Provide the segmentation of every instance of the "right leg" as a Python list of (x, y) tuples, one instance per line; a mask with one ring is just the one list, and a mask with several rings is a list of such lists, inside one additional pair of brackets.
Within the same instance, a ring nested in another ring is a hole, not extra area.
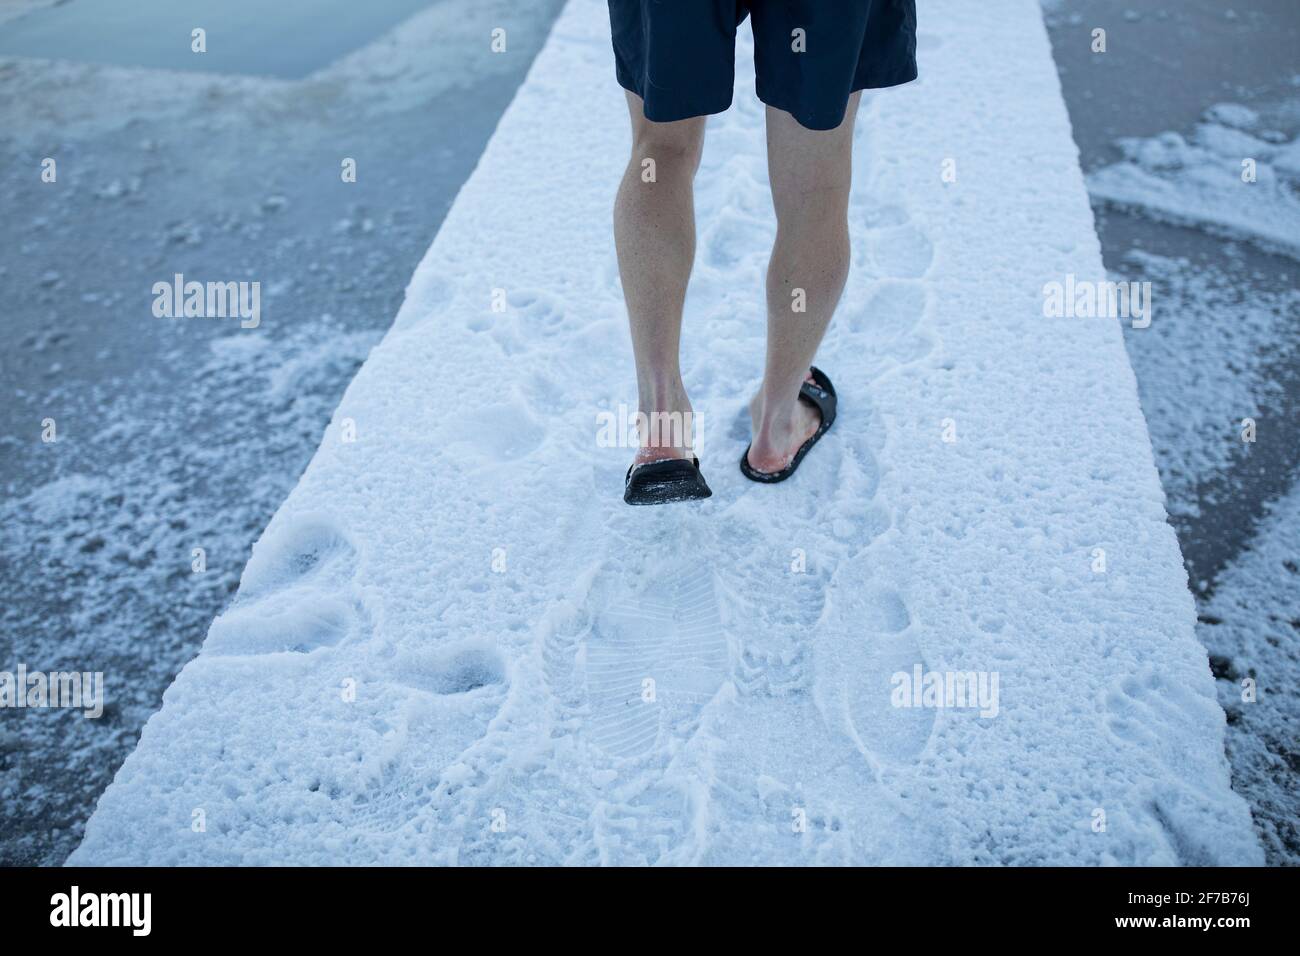
[[(854, 122), (860, 94), (854, 93), (839, 128), (815, 132), (800, 125), (789, 113), (769, 107), (767, 113), (769, 175), (777, 221), (777, 234), (767, 273), (768, 334), (764, 380), (751, 405), (754, 437), (747, 457), (752, 468), (774, 474), (787, 466), (799, 448), (821, 424), (817, 411), (799, 398), (799, 390), (836, 307), (848, 275), (850, 252), (847, 216)], [(803, 311), (794, 308), (802, 300)]]
[(632, 125), (632, 154), (617, 194), (614, 215), (614, 232), (620, 273), (629, 319), (637, 372), (640, 411), (647, 417), (668, 414), (669, 420), (683, 423), (686, 433), (676, 443), (671, 432), (643, 433), (636, 463), (691, 456), (689, 431), (692, 410), (681, 379), (679, 353), (682, 312), (695, 251), (693, 180), (701, 156), (705, 125), (704, 116), (660, 124), (645, 119), (641, 98), (628, 91), (627, 96)]

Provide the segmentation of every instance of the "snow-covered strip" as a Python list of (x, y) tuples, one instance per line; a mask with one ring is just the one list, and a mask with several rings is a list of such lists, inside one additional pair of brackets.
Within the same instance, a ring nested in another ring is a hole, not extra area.
[[(702, 457), (715, 496), (701, 505), (629, 510), (619, 498), (628, 449), (600, 447), (597, 416), (636, 399), (610, 230), (610, 201), (629, 146), (623, 94), (615, 85), (604, 2), (572, 0), (417, 272), (395, 326), (351, 384), (315, 459), (254, 550), (234, 607), (214, 624), (201, 655), (181, 673), (91, 820), (73, 863), (1254, 863), (1262, 860), (1245, 805), (1229, 790), (1223, 724), (1116, 321), (1042, 316), (1045, 283), (1105, 278), (1090, 210), (1037, 3), (1005, 0), (996, 17), (966, 0), (933, 0), (922, 6), (922, 81), (863, 103), (852, 214), (855, 265), (839, 316), (819, 358), (841, 393), (838, 423), (790, 483), (749, 484), (734, 465), (748, 440), (744, 407), (762, 369), (764, 261), (774, 232), (747, 30), (738, 50), (736, 104), (711, 122), (698, 187), (699, 250), (686, 321), (685, 378), (706, 431)], [(935, 681), (970, 674), (970, 697), (934, 698)]]

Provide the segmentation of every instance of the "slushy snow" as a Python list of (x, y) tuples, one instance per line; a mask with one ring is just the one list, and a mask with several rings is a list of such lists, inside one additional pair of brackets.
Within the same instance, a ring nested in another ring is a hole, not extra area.
[(1300, 312), (1300, 291), (1282, 284), (1248, 288), (1228, 269), (1186, 259), (1158, 255), (1136, 249), (1127, 253), (1113, 277), (1114, 281), (1152, 281), (1157, 303), (1151, 328), (1131, 331), (1129, 354), (1142, 388), (1141, 399), (1172, 515), (1196, 514), (1206, 505), (1214, 506), (1212, 484), (1230, 471), (1243, 446), (1240, 436), (1243, 418), (1268, 421), (1269, 410), (1282, 407), (1285, 391), (1276, 370), (1296, 362), (1296, 349), (1286, 331)]
[[(1137, 864), (1261, 862), (1247, 807), (1229, 788), (1223, 722), (1117, 322), (1042, 317), (1044, 283), (1106, 276), (1038, 4), (1008, 0), (994, 20), (978, 4), (934, 0), (923, 9), (920, 82), (863, 99), (852, 210), (854, 267), (838, 318), (818, 358), (840, 390), (840, 419), (794, 480), (771, 488), (746, 482), (735, 465), (749, 437), (744, 410), (762, 368), (764, 262), (774, 231), (747, 32), (738, 46), (736, 103), (710, 123), (697, 197), (700, 243), (686, 317), (684, 376), (704, 425), (703, 464), (715, 496), (702, 505), (630, 510), (619, 499), (630, 449), (597, 447), (597, 415), (636, 401), (609, 208), (629, 147), (624, 98), (615, 84), (604, 3), (572, 0), (412, 281), (396, 324), (353, 381), (314, 460), (255, 548), (233, 608), (214, 623), (201, 653), (179, 676), (89, 822), (73, 864), (650, 863)], [(997, 676), (996, 716), (974, 708), (892, 707), (893, 675), (917, 669)], [(957, 182), (940, 178), (947, 158), (956, 159)]]
[(1255, 825), (1268, 852), (1283, 865), (1293, 864), (1300, 828), (1296, 813), (1300, 800), (1294, 769), (1297, 743), (1300, 738), (1300, 658), (1295, 639), (1300, 625), (1300, 515), (1300, 485), (1275, 503), (1248, 551), (1217, 580), (1215, 594), (1205, 603), (1197, 630), (1215, 660), (1220, 699), (1231, 720), (1227, 744), (1237, 790), (1250, 795)]
[(1125, 160), (1095, 171), (1088, 176), (1088, 188), (1094, 198), (1120, 208), (1132, 209), (1178, 225), (1191, 225), (1232, 238), (1245, 239), (1270, 252), (1300, 258), (1297, 224), (1300, 220), (1300, 140), (1289, 141), (1278, 131), (1259, 128), (1259, 115), (1239, 104), (1225, 103), (1211, 107), (1190, 138), (1172, 131), (1148, 138), (1124, 138), (1117, 141)]

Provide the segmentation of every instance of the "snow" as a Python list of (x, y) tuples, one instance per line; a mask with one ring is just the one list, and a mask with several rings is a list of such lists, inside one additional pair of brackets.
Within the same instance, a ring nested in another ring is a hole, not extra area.
[[(1198, 635), (1210, 652), (1220, 698), (1230, 720), (1225, 741), (1234, 789), (1247, 799), (1269, 865), (1295, 864), (1300, 841), (1295, 822), (1300, 801), (1295, 748), (1299, 710), (1295, 632), (1298, 628), (1300, 515), (1293, 420), (1300, 297), (1294, 281), (1295, 260), (1261, 252), (1252, 245), (1284, 251), (1271, 242), (1205, 241), (1201, 232), (1231, 233), (1215, 217), (1242, 197), (1240, 179), (1205, 177), (1213, 201), (1187, 206), (1186, 228), (1160, 236), (1162, 250), (1178, 242), (1185, 254), (1157, 255), (1132, 248), (1121, 260), (1125, 278), (1152, 281), (1158, 301), (1157, 318), (1149, 329), (1125, 331), (1170, 513), (1179, 532), (1198, 602)], [(1299, 100), (1285, 94), (1280, 99), (1257, 97), (1253, 108), (1225, 102), (1209, 107), (1195, 140), (1231, 145), (1242, 130), (1277, 144), (1270, 165), (1281, 170), (1300, 142), (1290, 139)], [(1165, 219), (1162, 188), (1136, 196), (1126, 209), (1156, 220)], [(1300, 249), (1300, 221), (1291, 193), (1278, 199), (1292, 213), (1277, 222), (1292, 249)], [(1257, 443), (1242, 442), (1241, 428), (1248, 417), (1262, 429)], [(1247, 679), (1257, 684), (1254, 700), (1242, 685)], [(1171, 141), (1172, 133), (1148, 142)]]
[[(1248, 240), (1264, 250), (1300, 259), (1300, 237), (1295, 226), (1300, 220), (1300, 140), (1288, 141), (1274, 131), (1249, 132), (1258, 123), (1258, 115), (1240, 104), (1224, 103), (1212, 106), (1189, 139), (1174, 131), (1148, 138), (1123, 138), (1118, 144), (1126, 159), (1090, 173), (1087, 185), (1094, 199), (1180, 225), (1196, 226), (1221, 235)], [(1246, 161), (1253, 161), (1254, 181), (1247, 180)]]
[(1295, 809), (1300, 800), (1295, 777), (1296, 743), (1300, 738), (1300, 657), (1295, 640), (1300, 624), (1300, 485), (1272, 505), (1270, 517), (1243, 556), (1218, 579), (1214, 595), (1205, 603), (1197, 629), (1214, 658), (1220, 699), (1230, 718), (1227, 752), (1232, 763), (1235, 789), (1250, 795), (1255, 823), (1271, 856), (1283, 862), (1295, 862), (1295, 847), (1300, 840)]
[[(611, 197), (627, 151), (626, 107), (614, 82), (604, 3), (572, 0), (410, 284), (396, 324), (353, 381), (315, 458), (254, 549), (233, 608), (214, 623), (202, 652), (179, 676), (90, 820), (72, 863), (721, 863), (1083, 864), (1258, 863), (1262, 858), (1245, 804), (1228, 787), (1224, 725), (1117, 322), (1042, 318), (1044, 283), (1106, 275), (1037, 3), (1008, 1), (996, 22), (960, 0), (933, 0), (923, 13), (922, 81), (863, 102), (853, 202), (854, 270), (836, 323), (818, 358), (841, 394), (838, 425), (790, 483), (772, 487), (748, 484), (734, 466), (749, 436), (741, 416), (762, 364), (762, 267), (773, 230), (747, 36), (738, 51), (736, 104), (711, 121), (696, 201), (701, 234), (684, 335), (685, 377), (704, 425), (712, 499), (699, 506), (628, 510), (619, 498), (629, 450), (597, 447), (597, 417), (636, 395), (609, 228)], [(997, 675), (997, 716), (951, 707), (894, 708), (891, 681), (916, 669)], [(946, 158), (957, 159), (957, 183), (940, 179)], [(496, 288), (510, 307), (491, 311)]]
[[(253, 544), (303, 472), (355, 370), (391, 323), (407, 281), (542, 44), (561, 1), (464, 0), (433, 5), (405, 23), (400, 33), (300, 81), (96, 65), (82, 62), (0, 57), (0, 186), (13, 253), (0, 258), (0, 301), (13, 304), (0, 323), (0, 545), (0, 580), (8, 584), (0, 613), (0, 670), (24, 661), (34, 668), (105, 672), (109, 706), (102, 720), (72, 720), (63, 711), (0, 711), (0, 865), (59, 865), (79, 845), (85, 822), (179, 671), (198, 651), (213, 617), (229, 604)], [(261, 280), (263, 316), (257, 331), (226, 322), (157, 320), (140, 292), (178, 272), (200, 279)], [(58, 156), (58, 185), (42, 183), (30, 163)], [(509, 31), (509, 55), (494, 54), (483, 40), (497, 25)], [(361, 164), (357, 183), (340, 182), (339, 157), (346, 152)], [(56, 418), (58, 442), (41, 441), (41, 421)], [(192, 548), (206, 549), (206, 571), (192, 572)], [(323, 31), (347, 34), (346, 23), (322, 17)], [(49, 16), (76, 15), (77, 2)]]
[[(69, 471), (57, 461), (59, 475), (0, 501), (0, 579), (13, 583), (0, 610), (0, 669), (12, 671), (20, 661), (33, 669), (102, 671), (107, 682), (104, 717), (85, 721), (76, 712), (52, 710), (33, 720), (16, 711), (0, 710), (0, 755), (7, 761), (0, 785), (5, 822), (7, 862), (61, 863), (79, 843), (81, 826), (180, 667), (193, 657), (210, 618), (233, 594), (249, 544), (292, 487), (292, 477), (305, 463), (344, 384), (379, 336), (349, 329), (327, 318), (304, 318), (291, 330), (236, 331), (204, 345), (167, 347), (165, 361), (122, 382), (87, 385), (80, 377), (58, 381), (40, 398), (58, 411), (59, 443), (38, 446), (40, 453), (62, 455), (87, 471)], [(193, 381), (180, 393), (181, 415), (161, 415), (153, 396), (177, 387), (175, 369), (193, 369)], [(94, 403), (105, 415), (103, 428), (73, 411), (79, 401)], [(192, 573), (192, 549), (200, 544), (206, 553), (205, 573)], [(9, 452), (31, 455), (31, 444), (13, 441)], [(278, 387), (287, 395), (273, 402), (262, 399)], [(229, 491), (221, 496), (203, 494), (214, 485)], [(203, 425), (188, 434), (177, 421)]]
[(1112, 279), (1153, 282), (1156, 315), (1150, 328), (1129, 331), (1129, 355), (1141, 386), (1141, 398), (1171, 515), (1197, 514), (1203, 506), (1218, 503), (1206, 498), (1214, 481), (1228, 471), (1242, 451), (1241, 432), (1243, 419), (1270, 421), (1269, 411), (1284, 401), (1285, 387), (1278, 379), (1278, 369), (1294, 361), (1296, 349), (1287, 332), (1300, 308), (1300, 292), (1281, 283), (1258, 281), (1252, 287), (1238, 257), (1231, 254), (1216, 264), (1131, 250)]

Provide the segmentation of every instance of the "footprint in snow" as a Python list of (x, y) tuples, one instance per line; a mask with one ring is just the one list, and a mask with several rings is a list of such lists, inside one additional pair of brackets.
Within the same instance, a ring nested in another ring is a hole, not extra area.
[[(727, 675), (729, 649), (721, 623), (712, 571), (706, 565), (689, 563), (678, 569), (651, 576), (644, 586), (629, 594), (626, 585), (607, 598), (598, 583), (587, 598), (597, 605), (583, 610), (579, 617), (590, 623), (577, 635), (556, 634), (547, 644), (548, 681), (565, 711), (577, 711), (583, 733), (603, 752), (613, 758), (641, 757), (672, 742), (679, 744), (693, 735), (701, 708), (715, 695)], [(634, 575), (619, 575), (620, 580), (636, 580)]]
[(387, 737), (393, 743), (374, 755), (375, 767), (363, 777), (355, 791), (346, 796), (350, 825), (373, 830), (393, 831), (426, 814), (442, 820), (456, 816), (448, 805), (471, 806), (476, 796), (471, 785), (474, 748), (482, 743), (505, 701), (509, 688), (506, 664), (491, 639), (471, 638), (440, 648), (431, 634), (428, 645), (399, 651), (385, 664), (386, 684), (376, 684), (396, 704), (387, 718), (393, 725)]
[(909, 223), (877, 231), (868, 238), (868, 247), (871, 261), (879, 275), (906, 278), (921, 278), (929, 271), (934, 257), (933, 245), (922, 231)]
[(357, 568), (357, 555), (350, 541), (330, 519), (318, 516), (301, 516), (273, 526), (255, 547), (241, 581), (241, 588), (232, 607), (212, 623), (203, 652), (218, 655), (242, 655), (284, 652), (305, 653), (360, 638), (369, 632), (370, 622), (364, 603), (350, 587)]
[(926, 672), (926, 661), (911, 631), (912, 617), (903, 596), (875, 573), (875, 557), (864, 557), (847, 562), (835, 576), (836, 606), (828, 626), (819, 630), (815, 647), (816, 658), (815, 695), (827, 723), (847, 734), (870, 760), (884, 766), (911, 763), (921, 754), (931, 735), (935, 721), (935, 710), (909, 701), (902, 707), (896, 692), (899, 674), (912, 678), (918, 665)]

